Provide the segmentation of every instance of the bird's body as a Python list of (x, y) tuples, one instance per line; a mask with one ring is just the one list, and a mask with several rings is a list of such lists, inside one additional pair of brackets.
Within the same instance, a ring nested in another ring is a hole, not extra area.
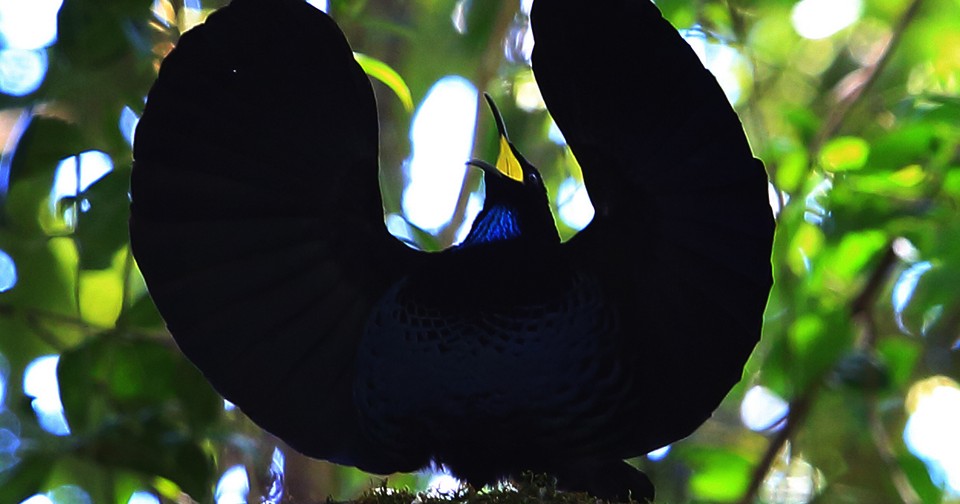
[[(371, 88), (334, 21), (298, 0), (237, 0), (186, 35), (164, 63), (136, 135), (131, 232), (134, 251), (155, 300), (178, 344), (219, 390), (257, 422), (304, 453), (380, 473), (415, 470), (433, 461), (447, 465), (457, 475), (479, 485), (529, 469), (556, 474), (562, 486), (609, 497), (653, 496), (648, 479), (622, 462), (684, 437), (706, 420), (741, 374), (742, 367), (757, 340), (770, 280), (769, 252), (772, 228), (762, 164), (753, 160), (736, 117), (715, 82), (676, 33), (646, 0), (616, 0), (595, 11), (571, 0), (537, 0), (533, 6), (534, 67), (544, 98), (579, 160), (597, 212), (593, 224), (561, 245), (539, 173), (510, 143), (497, 113), (504, 150), (496, 166), (471, 162), (485, 170), (486, 201), (467, 238), (458, 246), (434, 255), (413, 251), (385, 232), (377, 181), (377, 117)], [(621, 76), (607, 75), (619, 56), (599, 49), (611, 46), (635, 52), (643, 64)]]

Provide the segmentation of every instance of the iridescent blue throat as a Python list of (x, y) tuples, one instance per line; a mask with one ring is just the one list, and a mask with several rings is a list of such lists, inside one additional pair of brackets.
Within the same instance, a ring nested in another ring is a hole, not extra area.
[(502, 205), (496, 205), (486, 210), (482, 218), (474, 222), (473, 227), (461, 246), (467, 246), (508, 240), (520, 237), (522, 233), (517, 218), (516, 212), (514, 208)]

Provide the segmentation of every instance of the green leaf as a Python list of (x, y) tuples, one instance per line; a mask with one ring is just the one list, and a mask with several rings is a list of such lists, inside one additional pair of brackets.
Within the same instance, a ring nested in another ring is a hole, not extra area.
[(212, 389), (199, 372), (176, 351), (157, 342), (122, 339), (114, 335), (106, 335), (91, 340), (87, 343), (62, 354), (58, 369), (61, 397), (67, 417), (72, 429), (78, 433), (97, 431), (108, 419), (118, 416), (130, 418), (162, 414), (170, 422), (183, 422), (198, 432), (216, 421), (222, 408), (222, 399)]
[(83, 207), (90, 206), (86, 211), (80, 210), (78, 217), (78, 224), (75, 235), (80, 244), (80, 262), (83, 269), (105, 269), (110, 267), (115, 255), (128, 241), (127, 227), (129, 200), (127, 196), (129, 185), (130, 170), (125, 169), (110, 172), (77, 197), (79, 201), (84, 202)]
[(734, 502), (743, 496), (749, 484), (754, 463), (741, 455), (721, 448), (713, 448), (697, 447), (697, 448), (681, 450), (680, 455), (687, 460), (694, 471), (689, 481), (690, 492), (696, 499), (711, 502)]
[(909, 384), (921, 354), (921, 346), (916, 341), (897, 336), (880, 339), (877, 345), (877, 350), (887, 367), (892, 384), (896, 387), (903, 388)]
[(902, 469), (907, 477), (911, 486), (921, 499), (924, 504), (938, 504), (943, 502), (943, 490), (937, 487), (932, 481), (930, 477), (929, 472), (923, 462), (914, 456), (906, 453), (903, 453), (897, 459), (898, 464)]
[(16, 146), (11, 164), (11, 185), (15, 185), (22, 178), (41, 176), (47, 179), (52, 183), (56, 167), (62, 159), (81, 153), (86, 150), (83, 132), (76, 126), (59, 119), (39, 116), (34, 116)]
[(96, 0), (71, 0), (64, 3), (58, 14), (58, 41), (55, 47), (58, 52), (62, 52), (72, 64), (84, 69), (97, 69), (121, 60), (130, 50), (129, 32), (134, 19), (146, 21), (152, 1), (143, 0), (125, 0), (109, 2), (103, 2)]
[(377, 59), (355, 51), (354, 56), (364, 72), (382, 82), (390, 88), (396, 95), (399, 99), (408, 113), (413, 111), (414, 106), (410, 90), (403, 78), (387, 64)]
[(863, 139), (852, 136), (833, 138), (822, 148), (819, 157), (820, 163), (824, 170), (832, 172), (842, 172), (863, 169), (870, 152), (870, 145)]
[(214, 477), (214, 459), (201, 447), (202, 441), (184, 436), (177, 426), (154, 417), (138, 423), (129, 418), (125, 422), (108, 424), (93, 436), (86, 438), (77, 451), (79, 455), (107, 467), (138, 471), (148, 476), (164, 478), (172, 482), (198, 502), (210, 502)]

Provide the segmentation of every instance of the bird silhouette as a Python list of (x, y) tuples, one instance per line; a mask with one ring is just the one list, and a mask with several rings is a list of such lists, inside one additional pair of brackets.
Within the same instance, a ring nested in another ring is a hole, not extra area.
[(564, 244), (559, 239), (539, 172), (512, 143), (491, 99), (502, 147), (496, 163), (469, 162), (485, 174), (486, 199), (464, 242), (436, 254), (412, 250), (386, 232), (378, 182), (378, 118), (371, 86), (336, 23), (301, 0), (236, 0), (184, 35), (163, 63), (135, 135), (130, 229), (133, 250), (153, 298), (177, 344), (220, 392), (260, 425), (302, 453), (376, 473), (419, 470), (433, 461), (477, 486), (529, 470), (555, 474), (561, 487), (615, 499), (652, 499), (654, 490), (646, 476), (624, 462), (689, 435), (708, 418), (737, 381), (758, 337), (771, 282), (770, 255), (773, 227), (763, 166), (752, 155), (738, 119), (718, 85), (685, 42), (648, 0), (612, 0), (593, 7), (574, 0), (535, 0), (531, 15), (535, 41), (533, 68), (546, 105), (578, 159), (597, 214), (588, 227)]

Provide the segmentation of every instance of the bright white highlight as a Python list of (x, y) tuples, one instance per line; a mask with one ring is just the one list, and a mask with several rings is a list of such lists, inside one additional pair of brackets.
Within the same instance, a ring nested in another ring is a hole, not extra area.
[[(99, 151), (86, 151), (77, 156), (73, 156), (66, 158), (59, 163), (55, 177), (51, 199), (54, 200), (69, 196), (77, 196), (78, 192), (82, 192), (113, 169), (112, 159), (106, 153)], [(80, 165), (78, 170), (77, 166), (78, 158)]]
[(250, 489), (249, 480), (246, 469), (241, 465), (235, 465), (224, 472), (217, 484), (215, 492), (215, 498), (216, 504), (247, 504), (247, 497)]
[[(66, 158), (59, 163), (55, 177), (49, 200), (51, 213), (56, 215), (58, 202), (65, 197), (76, 197), (113, 169), (112, 159), (106, 153), (99, 151), (87, 151), (78, 155)], [(76, 222), (76, 215), (71, 207), (64, 214), (64, 219), (71, 228)], [(85, 212), (89, 210), (91, 204), (85, 198), (79, 205), (80, 212)]]
[(406, 166), (409, 182), (403, 193), (402, 208), (406, 218), (417, 227), (432, 232), (438, 231), (450, 222), (457, 204), (466, 171), (466, 163), (471, 153), (476, 124), (478, 90), (467, 80), (458, 76), (448, 76), (440, 80), (432, 87), (413, 119), (410, 136), (414, 151)]
[(48, 61), (46, 52), (43, 48), (34, 50), (13, 48), (0, 50), (0, 92), (8, 95), (20, 97), (30, 94), (37, 90), (42, 84), (48, 68)]
[(161, 504), (159, 499), (151, 493), (143, 491), (139, 491), (134, 493), (133, 493), (127, 504)]
[(904, 271), (900, 276), (892, 289), (891, 300), (892, 305), (896, 322), (901, 331), (907, 334), (912, 334), (910, 330), (905, 326), (903, 319), (903, 313), (909, 304), (912, 298), (922, 276), (932, 268), (932, 263), (925, 261), (914, 264)]
[[(960, 389), (944, 383), (930, 389), (917, 392), (915, 408), (906, 425), (903, 436), (909, 450), (926, 464), (932, 480), (953, 496), (960, 496), (960, 432), (957, 428), (960, 423)], [(920, 388), (926, 388), (924, 382), (919, 382), (911, 391), (911, 395)]]
[(449, 495), (455, 493), (461, 485), (460, 481), (448, 472), (444, 471), (445, 472), (437, 472), (432, 475), (428, 483), (426, 491), (427, 494), (433, 496), (438, 496)]
[(648, 460), (655, 461), (659, 461), (666, 457), (671, 450), (672, 446), (668, 445), (650, 452), (646, 456)]
[(57, 35), (57, 15), (63, 0), (0, 0), (0, 38), (6, 48), (39, 49), (50, 45), (56, 41)]
[(740, 98), (742, 93), (742, 88), (737, 70), (746, 67), (747, 63), (737, 50), (730, 46), (715, 42), (708, 41), (706, 34), (697, 25), (693, 29), (680, 31), (681, 35), (693, 49), (705, 67), (712, 73), (723, 90), (729, 102), (734, 105)]
[(595, 210), (591, 202), (585, 186), (574, 178), (570, 177), (560, 184), (558, 191), (558, 210), (559, 216), (564, 223), (571, 228), (578, 231), (584, 229), (592, 220), (595, 214)]
[(783, 427), (783, 422), (789, 411), (789, 406), (787, 402), (772, 391), (762, 386), (754, 386), (746, 393), (742, 402), (740, 414), (741, 420), (746, 427), (754, 431), (759, 432), (778, 430)]
[(134, 143), (135, 135), (135, 131), (139, 121), (139, 117), (129, 106), (125, 106), (121, 112), (118, 127), (125, 139), (132, 149)]
[(26, 368), (23, 379), (23, 391), (26, 396), (33, 397), (31, 405), (35, 412), (42, 428), (52, 434), (59, 436), (65, 436), (71, 433), (65, 417), (60, 395), (57, 379), (57, 367), (59, 359), (59, 355), (49, 355), (35, 359)]
[(278, 446), (274, 448), (271, 460), (271, 465), (269, 470), (271, 479), (266, 495), (261, 498), (261, 504), (280, 504), (283, 500), (285, 488), (284, 484), (285, 476), (285, 456)]
[(21, 504), (55, 504), (50, 499), (50, 498), (45, 495), (41, 494), (37, 494), (21, 502)]
[(800, 0), (793, 8), (791, 18), (794, 28), (799, 35), (808, 39), (821, 39), (831, 36), (852, 24), (860, 18), (862, 11), (862, 0)]
[[(15, 262), (6, 252), (0, 249), (0, 293), (10, 290), (16, 285), (18, 279)], [(2, 405), (3, 390), (2, 389), (2, 376), (0, 376), (0, 405)], [(0, 368), (0, 372), (4, 371)]]
[(328, 0), (307, 0), (307, 3), (311, 5), (319, 10), (324, 12), (328, 12)]

